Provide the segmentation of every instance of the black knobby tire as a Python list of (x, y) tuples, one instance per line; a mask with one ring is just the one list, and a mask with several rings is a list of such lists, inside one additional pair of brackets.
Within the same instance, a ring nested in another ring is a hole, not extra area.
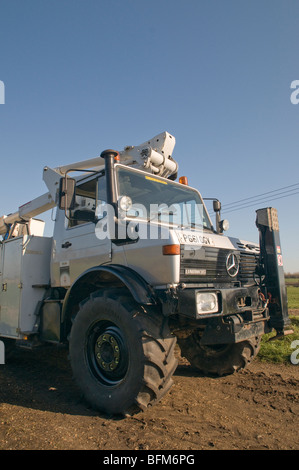
[(74, 377), (83, 392), (85, 398), (94, 409), (113, 415), (133, 414), (159, 401), (173, 384), (172, 376), (177, 366), (177, 360), (174, 354), (176, 338), (171, 335), (167, 324), (165, 325), (162, 316), (153, 309), (145, 309), (134, 302), (129, 296), (120, 295), (118, 291), (112, 290), (107, 292), (94, 294), (81, 306), (73, 322), (70, 337), (70, 359)]
[(196, 332), (187, 338), (183, 339), (178, 339), (178, 343), (181, 350), (181, 355), (187, 359), (194, 368), (206, 375), (214, 375), (219, 376), (232, 374), (237, 371), (246, 368), (258, 353), (260, 346), (261, 337), (254, 337), (244, 341), (237, 343), (218, 345), (214, 345), (208, 346), (200, 344), (200, 335)]

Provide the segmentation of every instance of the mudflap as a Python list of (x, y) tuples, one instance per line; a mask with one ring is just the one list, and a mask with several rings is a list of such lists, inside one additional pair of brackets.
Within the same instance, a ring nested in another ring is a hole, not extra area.
[(212, 345), (223, 344), (238, 343), (253, 337), (258, 337), (263, 335), (272, 331), (267, 318), (264, 318), (256, 321), (246, 322), (238, 315), (234, 315), (225, 318), (223, 317), (219, 317), (211, 320), (206, 326), (200, 342), (203, 345)]

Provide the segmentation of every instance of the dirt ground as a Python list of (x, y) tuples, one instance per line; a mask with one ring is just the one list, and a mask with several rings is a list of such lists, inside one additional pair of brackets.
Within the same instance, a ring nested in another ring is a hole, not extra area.
[(110, 419), (90, 409), (81, 396), (80, 392), (73, 381), (66, 350), (49, 345), (41, 350), (16, 352), (8, 365), (0, 365), (0, 449), (15, 450), (147, 450), (175, 450), (179, 451), (220, 449), (231, 450), (295, 450), (299, 449), (298, 428), (299, 404), (299, 365), (264, 364), (257, 359), (247, 369), (233, 375), (219, 378), (205, 377), (194, 371), (186, 361), (181, 360), (174, 376), (174, 386), (159, 404), (133, 417), (118, 419)]

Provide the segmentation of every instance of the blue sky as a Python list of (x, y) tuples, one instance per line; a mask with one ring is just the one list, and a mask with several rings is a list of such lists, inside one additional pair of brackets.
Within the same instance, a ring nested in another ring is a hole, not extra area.
[(0, 215), (13, 212), (22, 204), (47, 191), (41, 177), (44, 165), (55, 166), (97, 156), (105, 148), (123, 149), (124, 145), (136, 145), (166, 130), (176, 137), (174, 156), (180, 164), (180, 175), (188, 176), (190, 184), (199, 189), (204, 197), (218, 197), (223, 203), (223, 214), (230, 222), (229, 235), (258, 242), (258, 234), (255, 225), (255, 210), (268, 204), (278, 209), (285, 271), (299, 271), (298, 233), (299, 229), (298, 206), (299, 194), (253, 205), (244, 209), (224, 212), (224, 205), (299, 183), (298, 160), (299, 105), (291, 104), (291, 82), (299, 79), (298, 45), (299, 41), (299, 3), (295, 0), (158, 0), (0, 0), (0, 79), (5, 85), (5, 104), (0, 106), (0, 154), (1, 162)]

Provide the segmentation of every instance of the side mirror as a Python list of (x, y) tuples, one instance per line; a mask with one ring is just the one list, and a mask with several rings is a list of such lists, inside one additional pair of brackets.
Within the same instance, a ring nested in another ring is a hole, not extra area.
[(221, 203), (220, 201), (216, 199), (217, 200), (213, 200), (213, 208), (214, 212), (220, 212), (221, 208)]
[(60, 179), (59, 193), (59, 201), (58, 205), (60, 209), (66, 210), (70, 210), (74, 209), (75, 205), (75, 196), (76, 180), (72, 178), (66, 177), (64, 177)]
[(221, 203), (218, 199), (214, 199), (216, 200), (213, 200), (213, 208), (216, 215), (216, 229), (217, 233), (222, 234), (224, 230), (225, 231), (229, 229), (229, 223), (226, 219), (222, 220), (221, 219), (220, 210), (221, 212)]

